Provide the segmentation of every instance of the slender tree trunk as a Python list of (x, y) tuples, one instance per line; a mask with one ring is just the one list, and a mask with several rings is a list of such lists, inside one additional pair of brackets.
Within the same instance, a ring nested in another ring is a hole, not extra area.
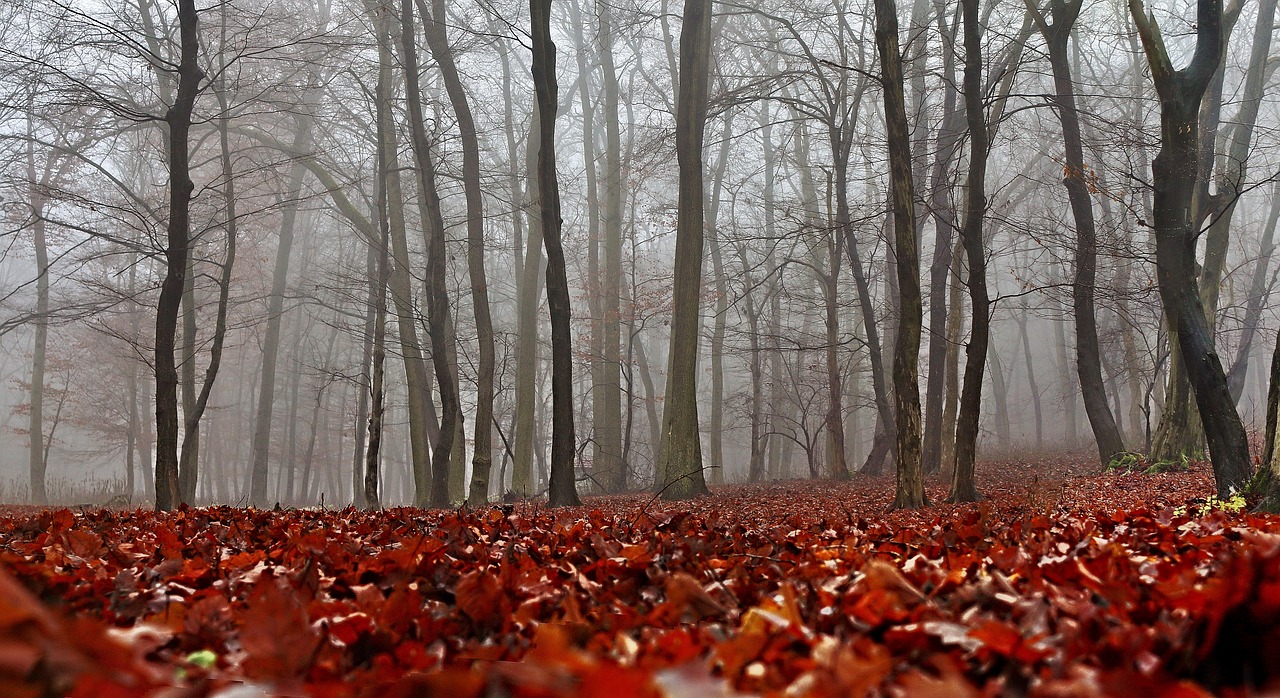
[[(385, 141), (381, 144), (385, 165), (385, 209), (390, 233), (389, 289), (394, 308), (397, 330), (406, 379), (409, 438), (415, 505), (424, 506), (428, 503), (433, 479), (433, 455), (429, 448), (431, 426), (438, 426), (431, 410), (430, 375), (425, 362), (417, 328), (417, 314), (411, 288), (411, 259), (408, 247), (398, 143), (392, 100), (396, 59), (393, 53), (393, 21), (395, 14), (389, 0), (366, 0), (366, 12), (373, 20), (378, 43), (379, 63), (379, 81), (385, 85), (381, 93), (385, 103), (378, 113), (380, 119), (379, 132)], [(439, 467), (447, 468), (447, 459)]]
[(438, 66), (457, 121), (463, 149), (463, 183), (467, 209), (467, 261), (471, 286), (472, 304), (479, 348), (476, 385), (477, 397), (474, 434), (473, 469), (468, 501), (476, 505), (487, 501), (492, 460), (492, 434), (495, 361), (493, 324), (491, 317), (485, 261), (484, 216), (479, 141), (468, 98), (457, 69), (446, 31), (446, 0), (432, 0), (432, 11), (427, 13), (424, 0), (418, 0), (424, 19), (424, 31), (428, 46)]
[[(948, 174), (952, 162), (958, 153), (964, 131), (963, 114), (956, 106), (957, 99), (954, 76), (954, 53), (948, 44), (943, 52), (943, 74), (945, 78), (942, 121), (937, 138), (937, 153), (929, 176), (930, 205), (935, 231), (933, 256), (930, 268), (928, 370), (925, 396), (922, 456), (922, 463), (926, 473), (936, 473), (951, 464), (944, 456), (943, 442), (951, 440), (954, 428), (944, 428), (945, 397), (949, 366), (947, 358), (953, 351), (947, 331), (949, 314), (948, 297), (948, 278), (951, 272), (956, 221), (949, 199), (950, 185)], [(945, 12), (939, 12), (939, 24), (945, 22)]]
[(924, 489), (921, 456), (921, 414), (918, 379), (918, 362), (923, 314), (920, 288), (910, 138), (907, 123), (896, 5), (894, 0), (875, 0), (875, 32), (880, 58), (889, 149), (894, 227), (893, 245), (899, 290), (898, 301), (899, 310), (893, 371), (895, 403), (897, 486), (893, 507), (912, 509), (928, 505)]
[(189, 136), (195, 102), (204, 75), (197, 63), (199, 53), (198, 16), (194, 0), (177, 0), (180, 57), (177, 69), (177, 88), (174, 102), (164, 115), (169, 137), (169, 215), (165, 256), (165, 275), (157, 305), (155, 345), (157, 456), (156, 461), (156, 511), (169, 511), (180, 502), (178, 450), (179, 431), (177, 390), (178, 378), (175, 356), (175, 339), (189, 252), (190, 206), (194, 185), (190, 177), (190, 149)]
[(593, 407), (597, 416), (596, 438), (603, 461), (600, 466), (607, 488), (616, 493), (627, 488), (627, 462), (623, 455), (620, 371), (622, 367), (621, 342), (621, 297), (623, 226), (623, 159), (619, 110), (619, 85), (613, 53), (614, 25), (612, 3), (602, 0), (598, 3), (600, 56), (603, 80), (602, 108), (605, 128), (604, 175), (604, 269), (600, 312), (603, 325), (603, 347), (602, 360), (605, 366), (604, 379), (597, 401)]
[(415, 495), (415, 504), (422, 506), (447, 507), (451, 504), (450, 483), (451, 477), (461, 483), (461, 473), (451, 474), (454, 464), (452, 456), (454, 448), (464, 448), (463, 443), (456, 443), (461, 413), (455, 338), (447, 286), (447, 256), (444, 221), (437, 186), (435, 165), (425, 131), (416, 49), (412, 0), (400, 0), (402, 61), (405, 77), (405, 92), (414, 158), (417, 167), (418, 197), (427, 250), (427, 287), (428, 327), (431, 345), (431, 359), (440, 396), (440, 432), (431, 455), (432, 469), (429, 496), (419, 488)]
[(733, 117), (730, 113), (725, 115), (710, 195), (706, 211), (706, 227), (715, 287), (715, 314), (711, 339), (710, 354), (712, 385), (710, 410), (709, 447), (711, 463), (708, 467), (712, 484), (719, 485), (724, 484), (724, 469), (725, 465), (723, 443), (724, 419), (724, 350), (729, 304), (728, 281), (723, 260), (723, 244), (719, 229), (719, 208), (730, 151)]
[(990, 306), (986, 277), (986, 262), (983, 229), (986, 209), (985, 178), (988, 153), (988, 137), (985, 110), (982, 98), (982, 29), (979, 23), (978, 0), (961, 0), (964, 43), (964, 68), (963, 89), (966, 118), (969, 129), (970, 151), (966, 209), (961, 238), (965, 249), (968, 267), (967, 283), (971, 307), (972, 325), (967, 350), (963, 385), (956, 432), (956, 460), (948, 502), (972, 502), (979, 498), (974, 476), (978, 428), (981, 412), (981, 395), (989, 340)]
[(193, 495), (197, 474), (200, 437), (198, 420), (188, 431), (186, 417), (195, 410), (197, 397), (196, 378), (197, 351), (196, 262), (194, 253), (189, 252), (181, 302), (182, 338), (180, 353), (180, 383), (183, 419), (183, 430), (180, 439), (179, 462), (179, 502), (189, 502), (188, 487)]
[(1087, 170), (1084, 160), (1081, 130), (1067, 49), (1070, 35), (1080, 11), (1082, 0), (1050, 0), (1047, 18), (1029, 2), (1028, 6), (1046, 42), (1055, 86), (1055, 106), (1062, 128), (1065, 157), (1063, 184), (1067, 191), (1076, 228), (1075, 275), (1072, 285), (1073, 313), (1076, 332), (1076, 367), (1085, 408), (1096, 442), (1100, 465), (1105, 466), (1116, 454), (1125, 450), (1121, 434), (1107, 402), (1101, 368), (1095, 302), (1097, 268), (1097, 234), (1090, 192), (1091, 171)]
[[(262, 369), (262, 385), (258, 397), (252, 445), (250, 502), (258, 508), (267, 504), (267, 487), (276, 377), (285, 292), (293, 240), (296, 227), (297, 211), (305, 170), (302, 164), (296, 162), (291, 166), (286, 188), (285, 201), (281, 216), (280, 232), (272, 278), (271, 294), (268, 302), (266, 335), (263, 340)], [(297, 152), (308, 152), (311, 147), (311, 119), (306, 115), (299, 117), (294, 136), (293, 149)]]
[[(46, 240), (45, 209), (48, 197), (38, 181), (35, 163), (35, 141), (33, 133), (28, 133), (27, 168), (29, 202), (37, 275), (36, 283), (37, 291), (36, 319), (34, 324), (35, 334), (32, 351), (28, 429), (30, 500), (32, 504), (47, 505), (46, 475), (47, 463), (44, 446), (43, 403), (45, 384), (49, 304), (49, 274), (50, 264)], [(33, 130), (29, 120), (28, 129)]]
[(1036, 447), (1038, 451), (1043, 448), (1043, 418), (1041, 396), (1035, 370), (1030, 337), (1027, 329), (1030, 309), (1025, 307), (1017, 320), (1022, 343), (1025, 365), (1028, 377), (1028, 383), (1032, 399), (1035, 421)]
[(357, 394), (354, 428), (355, 444), (351, 466), (352, 502), (357, 509), (367, 507), (364, 488), (365, 472), (364, 464), (367, 437), (371, 432), (369, 427), (372, 371), (375, 336), (378, 319), (379, 296), (385, 301), (385, 286), (380, 286), (382, 279), (380, 275), (379, 260), (381, 241), (380, 236), (378, 241), (368, 240), (366, 254), (366, 277), (368, 285), (365, 318), (361, 340), (361, 369), (353, 386)]
[[(1263, 97), (1266, 75), (1275, 65), (1269, 61), (1277, 4), (1277, 0), (1260, 0), (1250, 58), (1245, 77), (1243, 100), (1233, 121), (1229, 150), (1219, 169), (1217, 196), (1225, 198), (1221, 213), (1211, 226), (1210, 235), (1217, 233), (1217, 228), (1222, 228), (1220, 235), (1225, 238), (1240, 196), (1244, 191), (1249, 156), (1256, 124)], [(1228, 372), (1228, 383), (1233, 399), (1238, 403), (1243, 390), (1248, 361), (1265, 294), (1265, 272), (1274, 250), (1274, 238), (1277, 216), (1280, 211), (1280, 195), (1273, 200), (1263, 237), (1262, 250), (1256, 265), (1246, 304), (1245, 322), (1236, 357)]]
[(1269, 296), (1268, 285), (1270, 262), (1275, 252), (1275, 234), (1280, 213), (1280, 182), (1273, 188), (1272, 201), (1264, 229), (1259, 254), (1254, 264), (1241, 335), (1235, 359), (1227, 373), (1228, 384), (1233, 399), (1238, 405), (1244, 388), (1253, 343), (1259, 329), (1263, 309)]
[[(199, 440), (199, 423), (207, 407), (219, 371), (226, 336), (230, 289), (235, 258), (238, 232), (235, 179), (229, 140), (229, 106), (226, 99), (225, 82), (219, 85), (218, 98), (223, 116), (218, 123), (222, 176), (224, 181), (225, 253), (219, 280), (219, 292), (209, 362), (199, 393), (188, 410), (184, 411), (184, 434), (179, 467), (179, 480), (181, 500), (190, 504), (195, 498), (198, 471), (196, 459)], [(225, 41), (225, 18), (224, 14), (223, 31)]]
[(680, 42), (680, 57), (676, 117), (676, 145), (679, 170), (679, 194), (673, 307), (667, 381), (657, 485), (665, 499), (686, 499), (707, 493), (702, 460), (697, 402), (697, 363), (704, 221), (703, 150), (710, 64), (712, 0), (685, 0)]
[(552, 387), (553, 409), (549, 502), (551, 506), (579, 505), (574, 476), (575, 441), (572, 388), (572, 337), (570, 327), (570, 299), (561, 236), (562, 223), (555, 157), (555, 127), (558, 89), (555, 72), (555, 47), (550, 34), (550, 18), (551, 0), (530, 0), (533, 65), (533, 81), (541, 119), (539, 133), (538, 177), (541, 201), (542, 234), (547, 258), (546, 286), (552, 329)]
[[(1012, 429), (1008, 405), (1009, 393), (1004, 367), (997, 347), (988, 347), (988, 360), (991, 379), (991, 393), (992, 397), (995, 427), (999, 449), (1006, 454), (1012, 450)], [(1014, 353), (1014, 360), (1016, 364), (1016, 347)]]
[(1164, 309), (1178, 343), (1207, 438), (1219, 496), (1227, 497), (1243, 488), (1251, 473), (1246, 433), (1229, 392), (1226, 377), (1213, 342), (1213, 334), (1206, 317), (1194, 271), (1196, 231), (1193, 226), (1191, 205), (1198, 171), (1198, 111), (1202, 96), (1222, 56), (1222, 0), (1198, 0), (1197, 47), (1189, 67), (1175, 72), (1153, 18), (1146, 14), (1140, 0), (1130, 0), (1130, 10), (1141, 36), (1156, 88), (1161, 98), (1161, 149), (1152, 163), (1157, 277)]
[(389, 71), (382, 71), (377, 85), (376, 106), (378, 111), (377, 126), (378, 135), (377, 184), (375, 207), (378, 217), (378, 232), (376, 274), (371, 276), (370, 298), (372, 302), (374, 317), (371, 337), (370, 396), (367, 447), (364, 456), (362, 499), (367, 510), (381, 509), (380, 478), (381, 446), (384, 433), (385, 401), (385, 377), (387, 302), (387, 292), (391, 274), (390, 266), (391, 228), (389, 217), (388, 184), (392, 159), (389, 151), (390, 140), (384, 130), (391, 123), (383, 114), (389, 103), (386, 92), (390, 88)]
[(946, 376), (942, 423), (943, 435), (940, 471), (949, 480), (954, 472), (956, 451), (956, 434), (960, 393), (960, 371), (959, 360), (964, 320), (964, 295), (965, 285), (962, 280), (964, 255), (953, 255), (952, 266), (949, 277), (949, 296), (946, 332), (947, 342), (946, 359)]
[(512, 489), (521, 498), (532, 496), (535, 491), (534, 467), (538, 361), (539, 353), (539, 301), (543, 276), (541, 195), (537, 174), (540, 146), (541, 116), (539, 107), (535, 102), (526, 152), (526, 169), (528, 176), (529, 226), (527, 241), (520, 270), (520, 289), (518, 297), (516, 391)]

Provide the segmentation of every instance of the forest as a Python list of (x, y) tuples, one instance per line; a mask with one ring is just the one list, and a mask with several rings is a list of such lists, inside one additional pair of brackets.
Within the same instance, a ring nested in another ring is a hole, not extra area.
[(0, 11), (0, 694), (20, 696), (497, 695), (507, 696), (1248, 695), (1280, 689), (1280, 450), (1280, 315), (1275, 298), (1280, 187), (1277, 0), (472, 0), (5, 0)]

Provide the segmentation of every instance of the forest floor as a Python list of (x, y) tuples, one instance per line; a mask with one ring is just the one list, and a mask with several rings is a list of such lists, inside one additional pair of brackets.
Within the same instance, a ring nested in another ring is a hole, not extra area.
[[(870, 694), (949, 696), (1247, 695), (1280, 688), (1280, 518), (1219, 510), (1207, 465), (1169, 474), (1092, 474), (1084, 458), (986, 462), (978, 472), (984, 503), (890, 512), (892, 477), (727, 487), (692, 502), (666, 503), (646, 495), (588, 498), (582, 508), (550, 510), (529, 502), (465, 511), (262, 511), (215, 507), (167, 513), (110, 510), (0, 510), (0, 696), (169, 696), (615, 696), (860, 696)], [(931, 481), (928, 496), (941, 502), (946, 486)]]

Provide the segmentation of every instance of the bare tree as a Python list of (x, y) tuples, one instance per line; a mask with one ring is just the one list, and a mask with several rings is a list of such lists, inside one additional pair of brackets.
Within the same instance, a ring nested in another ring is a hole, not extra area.
[(164, 121), (168, 127), (169, 211), (165, 257), (165, 276), (157, 306), (155, 351), (157, 439), (156, 472), (156, 511), (172, 510), (180, 502), (178, 449), (179, 433), (177, 388), (178, 378), (175, 361), (175, 339), (179, 309), (182, 300), (184, 279), (188, 265), (190, 225), (190, 206), (194, 185), (190, 176), (190, 147), (189, 138), (195, 101), (200, 91), (204, 73), (198, 65), (199, 50), (198, 17), (194, 0), (177, 0), (180, 47), (179, 61), (176, 68), (177, 88), (174, 101), (165, 114)]
[(555, 129), (557, 106), (557, 85), (555, 71), (555, 47), (550, 35), (550, 18), (551, 0), (530, 0), (532, 47), (532, 74), (541, 118), (539, 132), (538, 177), (541, 200), (541, 216), (543, 240), (547, 258), (546, 287), (552, 327), (552, 388), (553, 410), (549, 502), (553, 506), (579, 505), (574, 476), (575, 439), (573, 410), (572, 339), (570, 331), (570, 299), (561, 238), (561, 216), (559, 191), (556, 172)]
[(1174, 69), (1158, 26), (1139, 0), (1130, 0), (1129, 8), (1140, 35), (1161, 104), (1161, 148), (1152, 163), (1157, 276), (1164, 310), (1178, 345), (1196, 400), (1209, 448), (1219, 495), (1225, 497), (1243, 488), (1251, 473), (1246, 432), (1234, 405), (1201, 300), (1195, 272), (1195, 231), (1191, 208), (1199, 170), (1199, 112), (1201, 100), (1222, 56), (1222, 0), (1197, 0), (1197, 39), (1195, 53), (1186, 69)]
[(676, 112), (676, 145), (679, 170), (679, 193), (672, 326), (660, 453), (656, 486), (666, 499), (686, 499), (707, 493), (701, 450), (697, 401), (697, 368), (699, 312), (704, 239), (704, 143), (708, 90), (712, 0), (685, 0), (679, 50), (679, 69)]
[(898, 299), (899, 311), (893, 371), (895, 405), (897, 484), (893, 508), (918, 508), (928, 504), (924, 490), (921, 457), (921, 414), (918, 379), (918, 361), (923, 313), (920, 288), (910, 136), (907, 123), (901, 53), (899, 48), (897, 10), (894, 0), (875, 0), (876, 40), (880, 58), (885, 118), (888, 135), (894, 229), (893, 241), (899, 292)]

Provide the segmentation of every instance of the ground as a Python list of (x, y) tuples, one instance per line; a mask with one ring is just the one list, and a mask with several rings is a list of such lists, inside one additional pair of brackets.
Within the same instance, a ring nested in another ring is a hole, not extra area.
[[(529, 503), (464, 511), (258, 511), (218, 507), (157, 515), (146, 511), (5, 509), (0, 529), (0, 695), (140, 696), (169, 687), (163, 696), (543, 696), (912, 695), (953, 696), (1242, 695), (1280, 688), (1274, 658), (1280, 638), (1280, 519), (1227, 511), (1215, 500), (1207, 466), (1169, 474), (1091, 474), (1082, 459), (988, 462), (979, 471), (985, 503), (890, 512), (891, 478), (728, 487), (693, 502), (665, 503), (646, 495), (589, 498), (582, 508), (553, 510)], [(939, 503), (946, 487), (933, 481), (928, 496)]]

